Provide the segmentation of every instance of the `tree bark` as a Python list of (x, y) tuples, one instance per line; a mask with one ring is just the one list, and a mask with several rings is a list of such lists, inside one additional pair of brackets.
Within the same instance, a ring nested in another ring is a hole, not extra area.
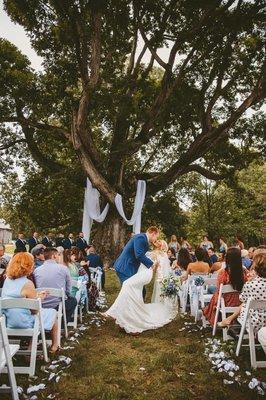
[(104, 223), (100, 224), (94, 223), (97, 224), (96, 232), (93, 238), (93, 242), (98, 252), (101, 256), (105, 265), (111, 267), (116, 259), (120, 253), (125, 244), (127, 237), (127, 231), (125, 222), (121, 218), (117, 213), (115, 209), (111, 207)]

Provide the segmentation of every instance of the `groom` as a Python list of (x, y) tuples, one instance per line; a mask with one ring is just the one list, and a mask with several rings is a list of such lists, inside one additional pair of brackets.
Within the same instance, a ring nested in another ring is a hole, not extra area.
[(154, 263), (145, 254), (149, 249), (149, 245), (153, 243), (158, 239), (160, 232), (158, 228), (154, 226), (147, 228), (146, 233), (142, 233), (134, 235), (128, 242), (124, 248), (122, 252), (114, 264), (116, 272), (121, 284), (126, 280), (137, 273), (140, 264), (144, 264), (148, 268), (152, 267)]

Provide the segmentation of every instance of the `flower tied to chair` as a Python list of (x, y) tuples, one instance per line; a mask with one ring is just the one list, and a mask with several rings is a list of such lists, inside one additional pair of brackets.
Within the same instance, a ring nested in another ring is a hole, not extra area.
[(199, 276), (195, 279), (194, 284), (196, 286), (203, 286), (204, 284), (204, 279), (200, 276)]

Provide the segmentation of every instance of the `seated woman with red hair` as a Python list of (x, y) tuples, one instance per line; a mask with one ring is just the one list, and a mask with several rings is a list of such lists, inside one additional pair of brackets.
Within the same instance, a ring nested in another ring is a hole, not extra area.
[[(17, 299), (21, 298), (36, 299), (38, 298), (43, 299), (47, 296), (48, 292), (37, 292), (32, 281), (28, 279), (28, 276), (32, 274), (34, 267), (34, 260), (31, 254), (25, 252), (21, 252), (14, 255), (9, 264), (6, 271), (6, 276), (2, 291), (2, 298)], [(30, 310), (21, 308), (16, 308), (3, 310), (6, 318), (7, 327), (15, 329), (28, 329), (33, 328), (34, 325), (35, 317)], [(44, 330), (51, 331), (52, 341), (52, 345), (50, 351), (52, 354), (58, 350), (57, 331), (58, 333), (57, 310), (47, 308), (41, 310), (44, 326)]]

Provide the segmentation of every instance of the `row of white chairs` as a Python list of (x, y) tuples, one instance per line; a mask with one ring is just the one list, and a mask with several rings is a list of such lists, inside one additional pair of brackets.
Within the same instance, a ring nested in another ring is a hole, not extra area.
[[(204, 308), (210, 301), (213, 295), (208, 293), (208, 288), (217, 284), (217, 276), (213, 276), (202, 274), (192, 274), (182, 286), (179, 297), (180, 297), (181, 312), (186, 312), (189, 298), (190, 310), (190, 314), (195, 317), (195, 322), (201, 319), (203, 327), (206, 327), (208, 323), (202, 312)], [(250, 352), (251, 367), (255, 369), (259, 367), (263, 368), (266, 367), (266, 361), (259, 361), (256, 357), (256, 347), (261, 345), (259, 344), (255, 344), (255, 336), (252, 324), (250, 318), (250, 311), (254, 312), (256, 310), (266, 310), (266, 301), (258, 301), (253, 299), (249, 299), (246, 305), (245, 313), (236, 349), (236, 356), (239, 356), (241, 346), (243, 345), (243, 340), (247, 338)], [(236, 292), (231, 285), (225, 285), (221, 284), (219, 290), (218, 299), (216, 309), (215, 319), (212, 333), (214, 337), (217, 331), (219, 316), (224, 319), (230, 314), (234, 313), (239, 307), (229, 307), (225, 305), (224, 294)], [(231, 340), (231, 337), (228, 333), (228, 327), (222, 329), (223, 341)], [(195, 287), (194, 283), (197, 276), (204, 279), (204, 285)]]
[[(7, 373), (9, 377), (10, 387), (4, 386), (0, 386), (0, 393), (4, 393), (11, 392), (13, 400), (18, 400), (18, 395), (15, 374), (27, 374), (30, 376), (35, 376), (37, 354), (42, 353), (45, 362), (49, 361), (47, 349), (47, 342), (43, 324), (41, 311), (42, 305), (40, 299), (5, 299), (0, 297), (0, 320), (1, 325), (0, 330), (0, 372)], [(38, 291), (48, 291), (50, 296), (60, 298), (57, 314), (58, 328), (58, 342), (60, 347), (62, 334), (61, 326), (63, 320), (63, 331), (66, 338), (68, 337), (68, 328), (72, 327), (76, 330), (78, 323), (78, 316), (81, 323), (83, 318), (82, 314), (85, 306), (88, 313), (88, 298), (86, 298), (84, 306), (81, 302), (81, 292), (86, 284), (72, 279), (72, 285), (78, 289), (76, 294), (77, 304), (74, 313), (74, 321), (67, 324), (65, 302), (66, 298), (64, 289), (47, 288), (49, 287), (38, 288)], [(1, 313), (1, 309), (22, 308), (32, 311), (36, 314), (34, 325), (32, 329), (19, 329), (7, 328), (5, 322), (5, 316)], [(30, 355), (30, 361), (28, 366), (13, 366), (12, 358), (15, 354), (20, 355)], [(22, 350), (20, 346), (21, 338), (26, 337), (31, 339), (31, 350)], [(42, 351), (37, 351), (39, 342), (42, 347)], [(1, 297), (1, 288), (0, 295)]]
[[(41, 312), (42, 305), (40, 299), (7, 299), (1, 298), (1, 288), (0, 291), (0, 372), (8, 373), (10, 383), (10, 387), (6, 386), (0, 386), (0, 393), (6, 393), (11, 392), (12, 400), (18, 400), (18, 394), (15, 373), (26, 374), (30, 376), (34, 376), (36, 367), (37, 354), (41, 352), (37, 350), (39, 339), (42, 346), (42, 353), (45, 362), (48, 362), (47, 344)], [(88, 296), (85, 297), (85, 302), (81, 301), (81, 296), (82, 292), (86, 292), (86, 282), (81, 282), (78, 280), (72, 280), (72, 286), (78, 289), (76, 294), (77, 304), (75, 309), (73, 322), (67, 323), (65, 302), (66, 298), (64, 289), (47, 288), (49, 287), (38, 288), (38, 291), (48, 291), (50, 296), (60, 298), (57, 315), (58, 328), (58, 342), (60, 347), (62, 333), (61, 328), (63, 320), (64, 334), (68, 338), (68, 327), (72, 327), (76, 329), (78, 325), (78, 316), (81, 323), (83, 319), (83, 311), (89, 312)], [(35, 312), (36, 316), (33, 329), (15, 329), (7, 328), (5, 322), (5, 316), (2, 314), (1, 309), (22, 308)], [(30, 355), (30, 361), (29, 366), (13, 366), (12, 357), (16, 354)], [(102, 271), (98, 268), (90, 268), (91, 278), (100, 292), (102, 290), (101, 281)], [(21, 338), (26, 337), (31, 338), (31, 350), (22, 350), (20, 347)], [(16, 338), (20, 340), (9, 339), (9, 337)]]

